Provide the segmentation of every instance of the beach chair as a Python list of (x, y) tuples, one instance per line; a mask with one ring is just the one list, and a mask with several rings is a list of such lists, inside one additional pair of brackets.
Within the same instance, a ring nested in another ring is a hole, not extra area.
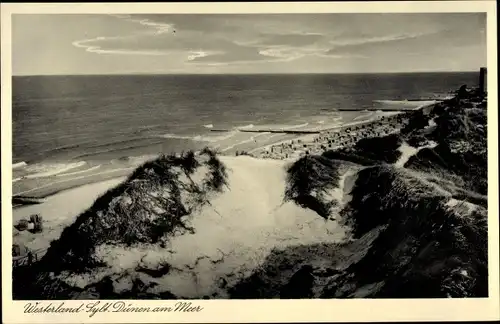
[(30, 223), (34, 224), (33, 225), (33, 227), (30, 231), (33, 233), (38, 233), (43, 231), (43, 221), (42, 217), (38, 214), (34, 214), (30, 216)]
[(23, 231), (28, 229), (29, 222), (27, 220), (23, 219), (21, 219), (14, 227), (19, 231)]
[(27, 259), (26, 259), (31, 252), (27, 247), (22, 244), (13, 244), (12, 246), (12, 250), (13, 266), (20, 266), (26, 263)]

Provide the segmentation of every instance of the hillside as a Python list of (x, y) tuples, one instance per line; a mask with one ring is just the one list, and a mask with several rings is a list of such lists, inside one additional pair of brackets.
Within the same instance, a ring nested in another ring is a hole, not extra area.
[(141, 166), (121, 184), (103, 195), (53, 242), (43, 259), (31, 267), (14, 271), (14, 297), (18, 299), (102, 299), (145, 298), (164, 299), (191, 298), (383, 298), (482, 297), (488, 295), (487, 238), (487, 167), (485, 98), (471, 91), (436, 105), (429, 116), (417, 111), (408, 114), (408, 120), (401, 133), (362, 139), (351, 147), (316, 155), (307, 155), (294, 162), (260, 159), (247, 156), (220, 156), (207, 148), (198, 154), (190, 152), (177, 156), (162, 156)]
[[(19, 283), (14, 287), (22, 297), (26, 293), (28, 298), (72, 298), (81, 293), (83, 289), (70, 285), (64, 280), (79, 274), (86, 274), (90, 277), (95, 276), (92, 272), (107, 265), (102, 253), (115, 254), (114, 250), (124, 247), (139, 246), (144, 249), (151, 247), (165, 248), (170, 236), (194, 233), (194, 228), (189, 226), (186, 217), (210, 202), (211, 198), (221, 192), (227, 184), (227, 172), (225, 167), (211, 150), (204, 150), (198, 157), (192, 152), (179, 156), (161, 156), (155, 160), (146, 163), (134, 171), (123, 183), (99, 197), (91, 207), (76, 218), (73, 224), (65, 228), (58, 240), (52, 242), (47, 252), (41, 261), (26, 271), (32, 273), (15, 275), (13, 279), (19, 279)], [(88, 278), (88, 282), (102, 283), (103, 278)]]
[[(323, 290), (316, 297), (326, 298), (337, 297), (381, 297), (394, 298), (487, 296), (487, 175), (486, 114), (484, 97), (477, 95), (473, 91), (438, 104), (427, 117), (419, 112), (414, 113), (401, 133), (383, 138), (364, 139), (351, 149), (334, 152), (326, 152), (324, 156), (337, 161), (341, 159), (356, 162), (367, 167), (357, 173), (357, 180), (351, 194), (352, 198), (348, 207), (342, 210), (342, 219), (351, 227), (353, 237), (362, 240), (376, 231), (381, 232), (370, 246), (366, 247), (366, 255), (330, 280)], [(415, 147), (412, 155), (401, 166), (397, 161), (401, 156), (401, 144)], [(346, 249), (351, 243), (338, 249)]]
[[(282, 161), (256, 159), (249, 157), (206, 156), (202, 154), (194, 157), (164, 157), (143, 166), (121, 185), (98, 199), (90, 209), (78, 217), (75, 223), (65, 229), (59, 240), (53, 242), (46, 256), (26, 273), (17, 272), (16, 293), (17, 298), (42, 299), (57, 299), (74, 298), (78, 299), (171, 298), (229, 298), (229, 288), (250, 275), (261, 264), (274, 248), (282, 249), (291, 244), (303, 245), (338, 242), (344, 239), (345, 233), (335, 220), (327, 222), (313, 211), (283, 200), (283, 195), (286, 189), (286, 164)], [(182, 165), (197, 165), (190, 174)], [(162, 198), (152, 197), (154, 192), (163, 192)], [(160, 205), (168, 212), (156, 212)], [(212, 163), (218, 167), (210, 169), (208, 163)]]
[[(301, 206), (315, 210), (322, 218), (334, 213), (348, 232), (349, 240), (332, 245), (290, 246), (283, 250), (274, 250), (264, 265), (233, 289), (234, 298), (392, 298), (483, 297), (488, 295), (487, 240), (487, 195), (486, 121), (485, 98), (477, 95), (473, 91), (436, 105), (428, 116), (417, 110), (411, 113), (401, 133), (380, 137), (362, 139), (353, 146), (326, 152), (321, 156), (305, 156), (288, 169), (288, 197)], [(353, 184), (343, 189), (348, 202), (337, 213), (332, 207), (336, 204), (324, 194), (335, 185), (340, 172), (346, 166), (355, 173), (350, 177)], [(283, 275), (277, 269), (293, 263), (296, 269), (287, 280), (277, 279)], [(331, 257), (328, 262), (317, 263), (325, 249)]]

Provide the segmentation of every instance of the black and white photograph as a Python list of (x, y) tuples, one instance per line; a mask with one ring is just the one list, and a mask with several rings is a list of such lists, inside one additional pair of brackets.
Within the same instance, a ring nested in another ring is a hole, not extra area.
[(12, 300), (176, 300), (485, 298), (489, 297), (488, 232), (488, 117), (488, 73), (495, 69), (487, 65), (487, 12), (418, 12), (224, 13), (134, 13), (20, 13), (11, 15), (11, 108), (12, 132)]

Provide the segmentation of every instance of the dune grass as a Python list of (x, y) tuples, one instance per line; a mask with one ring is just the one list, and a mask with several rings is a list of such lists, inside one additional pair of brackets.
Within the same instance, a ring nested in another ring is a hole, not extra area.
[[(195, 231), (188, 224), (185, 217), (205, 203), (209, 203), (210, 193), (222, 192), (227, 183), (227, 173), (225, 165), (218, 159), (216, 153), (209, 149), (204, 149), (198, 156), (192, 151), (179, 155), (162, 155), (155, 159), (147, 162), (135, 169), (124, 182), (100, 196), (89, 208), (77, 217), (74, 223), (64, 229), (59, 239), (52, 242), (46, 254), (36, 266), (37, 278), (26, 279), (36, 282), (52, 282), (46, 275), (49, 271), (56, 275), (64, 270), (74, 273), (84, 273), (103, 264), (93, 255), (97, 246), (105, 244), (130, 246), (136, 244), (157, 244), (164, 245), (170, 236), (178, 232), (191, 232)], [(197, 179), (192, 178), (199, 169), (201, 173)]]
[(336, 150), (327, 151), (322, 154), (323, 157), (333, 160), (339, 160), (351, 162), (365, 166), (369, 166), (386, 163), (395, 163), (401, 155), (401, 152), (398, 150), (402, 142), (400, 135), (396, 134), (390, 134), (390, 135), (379, 137), (364, 138), (360, 140), (352, 147), (344, 148)]
[(329, 190), (337, 187), (339, 179), (338, 163), (320, 156), (304, 156), (290, 166), (287, 170), (287, 186), (285, 191), (284, 200), (288, 201), (290, 200), (305, 208), (309, 208), (315, 211), (323, 218), (328, 218), (332, 207), (334, 207), (334, 202), (325, 200), (325, 196)]

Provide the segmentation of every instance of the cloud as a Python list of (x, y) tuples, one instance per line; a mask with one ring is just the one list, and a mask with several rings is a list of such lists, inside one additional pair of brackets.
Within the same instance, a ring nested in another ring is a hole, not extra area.
[(150, 19), (146, 18), (140, 19), (142, 18), (134, 18), (133, 16), (129, 15), (111, 14), (110, 16), (125, 20), (126, 21), (140, 24), (140, 25), (155, 29), (154, 34), (161, 34), (169, 32), (173, 30), (173, 24), (153, 21)]
[(412, 33), (414, 34), (405, 33), (381, 36), (367, 37), (365, 38), (361, 37), (349, 39), (337, 39), (330, 42), (333, 47), (327, 51), (326, 55), (348, 55), (369, 57), (381, 52), (391, 52), (398, 51), (399, 53), (407, 51), (413, 51), (415, 47), (435, 46), (432, 41), (432, 39), (439, 38), (441, 31), (425, 33)]
[(117, 36), (102, 36), (94, 38), (74, 41), (72, 46), (85, 49), (88, 53), (103, 54), (128, 55), (169, 55), (174, 53), (184, 55), (187, 63), (208, 64), (236, 64), (252, 62), (292, 60), (318, 51), (314, 46), (325, 37), (317, 33), (288, 33), (275, 34), (258, 32), (254, 35), (246, 34), (247, 42), (244, 37), (236, 38), (240, 41), (233, 41), (232, 30), (226, 30), (219, 28), (218, 32), (208, 33), (191, 29), (180, 29), (175, 24), (126, 15), (111, 15), (114, 17), (126, 22), (134, 23), (146, 28), (129, 35)]
[(262, 53), (258, 48), (240, 45), (223, 38), (213, 37), (207, 37), (195, 32), (184, 32), (175, 34), (168, 33), (143, 34), (137, 35), (110, 37), (100, 37), (73, 42), (73, 46), (80, 48), (84, 48), (87, 52), (98, 54), (139, 55), (163, 55), (178, 54), (183, 55), (188, 63), (201, 63), (205, 62), (215, 63), (217, 62), (234, 64), (238, 62), (243, 62), (278, 59), (274, 56), (268, 55), (264, 52)]
[(103, 54), (108, 54), (131, 55), (156, 55), (154, 56), (162, 55), (166, 55), (170, 53), (164, 51), (158, 50), (148, 50), (132, 49), (106, 48), (103, 47), (103, 44), (114, 39), (123, 39), (120, 37), (98, 37), (91, 39), (86, 39), (72, 42), (72, 45), (78, 48), (82, 48), (86, 51), (90, 53)]
[[(330, 59), (343, 58), (368, 58), (380, 55), (395, 55), (396, 52), (409, 53), (421, 52), (430, 46), (438, 47), (448, 45), (472, 44), (485, 37), (477, 28), (464, 27), (447, 29), (440, 25), (441, 21), (431, 18), (427, 24), (390, 24), (391, 16), (335, 16), (335, 20), (324, 16), (312, 16), (302, 21), (296, 16), (288, 15), (279, 17), (266, 15), (238, 16), (228, 15), (125, 15), (109, 15), (117, 19), (117, 23), (133, 24), (138, 27), (133, 33), (115, 36), (104, 36), (74, 41), (73, 46), (96, 54), (156, 56), (175, 54), (180, 57), (184, 57), (185, 62), (194, 65), (225, 65), (285, 61), (291, 61), (305, 57), (326, 57)], [(406, 20), (399, 16), (400, 21)]]
[(324, 35), (320, 34), (301, 34), (292, 33), (288, 34), (263, 34), (261, 40), (257, 42), (258, 45), (263, 46), (280, 46), (301, 47), (306, 46), (313, 45), (324, 39)]
[(403, 33), (383, 35), (370, 35), (362, 34), (355, 37), (346, 37), (343, 34), (329, 42), (333, 46), (327, 51), (326, 55), (356, 55), (368, 57), (372, 56), (390, 54), (412, 54), (416, 52), (427, 52), (436, 51), (436, 49), (448, 47), (457, 48), (465, 47), (480, 43), (486, 43), (484, 32), (479, 28), (467, 28), (467, 26), (460, 26), (455, 28), (445, 28), (430, 30), (423, 32)]

